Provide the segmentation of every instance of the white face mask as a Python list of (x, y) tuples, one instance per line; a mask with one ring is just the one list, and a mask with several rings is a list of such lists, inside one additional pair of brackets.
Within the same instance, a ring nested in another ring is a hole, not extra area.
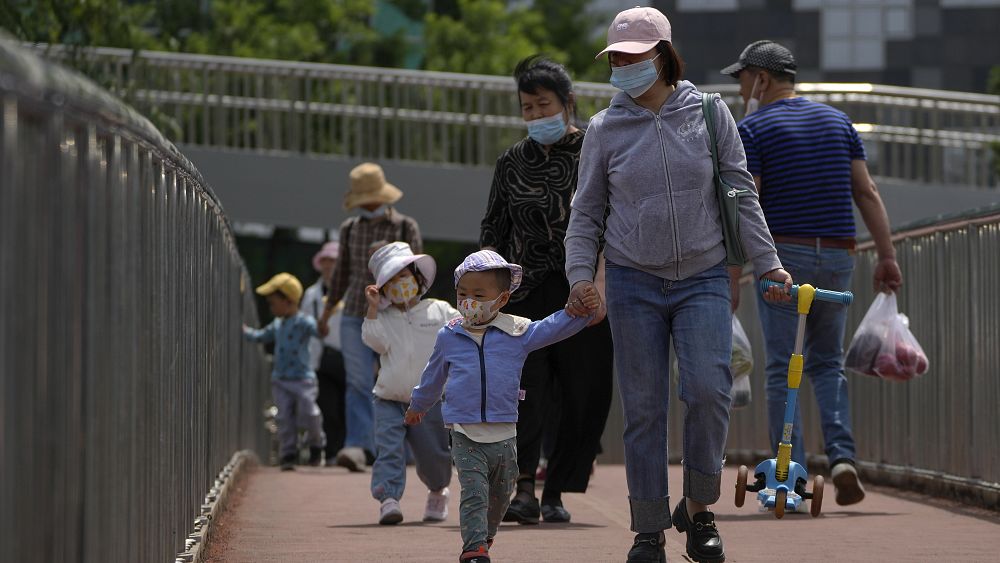
[(495, 299), (490, 301), (478, 301), (473, 298), (467, 298), (459, 300), (456, 307), (463, 316), (466, 326), (481, 326), (489, 323), (494, 318), (496, 314), (493, 310), (494, 305), (503, 297), (503, 293)]
[(745, 113), (746, 117), (759, 110), (760, 104), (760, 100), (756, 97), (757, 89), (760, 82), (761, 75), (759, 73), (755, 78), (750, 97), (746, 102)]

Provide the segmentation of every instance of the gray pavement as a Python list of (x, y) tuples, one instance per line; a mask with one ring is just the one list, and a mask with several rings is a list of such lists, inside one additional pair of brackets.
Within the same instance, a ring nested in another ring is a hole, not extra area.
[[(368, 495), (369, 473), (351, 475), (341, 468), (304, 468), (283, 474), (273, 467), (259, 467), (250, 474), (217, 524), (219, 532), (207, 550), (208, 562), (250, 562), (385, 561), (427, 562), (456, 561), (461, 547), (457, 516), (458, 482), (454, 480), (450, 517), (442, 524), (420, 523), (426, 493), (411, 467), (406, 494), (401, 501), (405, 521), (394, 528), (377, 525), (378, 503)], [(834, 503), (832, 485), (826, 493), (823, 515), (815, 519), (807, 514), (791, 514), (780, 520), (759, 511), (749, 498), (741, 510), (732, 504), (736, 469), (728, 466), (723, 481), (723, 497), (715, 507), (729, 562), (834, 561), (927, 561), (1000, 562), (1000, 514), (893, 489), (868, 487), (868, 498), (860, 505), (841, 508)], [(588, 562), (623, 561), (634, 534), (630, 533), (624, 466), (598, 466), (588, 494), (565, 494), (564, 502), (574, 519), (569, 525), (520, 526), (504, 523), (491, 553), (494, 562)], [(668, 561), (689, 561), (684, 554), (684, 535), (668, 529)], [(671, 489), (678, 500), (681, 489), (679, 467), (671, 467)]]

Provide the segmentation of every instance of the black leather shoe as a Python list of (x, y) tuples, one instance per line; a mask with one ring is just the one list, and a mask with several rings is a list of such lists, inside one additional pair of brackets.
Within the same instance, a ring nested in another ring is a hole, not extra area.
[(654, 533), (640, 533), (635, 536), (634, 543), (627, 556), (627, 563), (666, 563), (665, 546), (665, 538), (662, 531)]
[(540, 511), (538, 499), (523, 491), (517, 493), (508, 508), (503, 519), (504, 522), (516, 522), (523, 525), (536, 525), (539, 523)]
[(678, 532), (687, 532), (686, 550), (689, 557), (697, 563), (720, 563), (725, 561), (723, 543), (716, 526), (713, 513), (709, 511), (697, 512), (692, 519), (689, 515), (686, 508), (686, 500), (682, 498), (673, 512), (672, 521)]
[(547, 523), (568, 523), (571, 519), (570, 513), (560, 504), (542, 504), (540, 509), (543, 520)]

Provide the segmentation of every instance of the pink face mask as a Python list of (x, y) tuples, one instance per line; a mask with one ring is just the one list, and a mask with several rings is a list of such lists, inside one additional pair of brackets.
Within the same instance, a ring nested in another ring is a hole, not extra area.
[(467, 298), (459, 300), (456, 307), (463, 316), (466, 325), (471, 326), (481, 326), (489, 323), (495, 317), (496, 313), (493, 308), (498, 301), (502, 298), (503, 294), (495, 299), (490, 301), (478, 301), (473, 298)]

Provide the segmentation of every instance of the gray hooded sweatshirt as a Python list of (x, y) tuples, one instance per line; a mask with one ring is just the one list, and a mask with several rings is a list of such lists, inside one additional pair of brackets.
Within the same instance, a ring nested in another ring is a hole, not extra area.
[[(610, 106), (593, 117), (587, 130), (580, 157), (578, 186), (571, 205), (572, 209), (565, 241), (567, 278), (571, 286), (579, 281), (593, 281), (600, 235), (605, 233), (605, 258), (611, 263), (636, 269), (670, 280), (685, 279), (720, 263), (726, 256), (707, 131), (701, 105), (702, 95), (689, 81), (681, 81), (657, 114), (636, 104), (625, 92), (617, 93)], [(734, 120), (727, 106), (717, 98), (715, 116), (721, 177), (733, 188), (750, 190), (740, 201), (740, 232), (743, 245), (758, 277), (781, 266), (756, 195), (753, 179), (747, 169), (744, 148)], [(605, 209), (610, 205), (605, 228)]]

